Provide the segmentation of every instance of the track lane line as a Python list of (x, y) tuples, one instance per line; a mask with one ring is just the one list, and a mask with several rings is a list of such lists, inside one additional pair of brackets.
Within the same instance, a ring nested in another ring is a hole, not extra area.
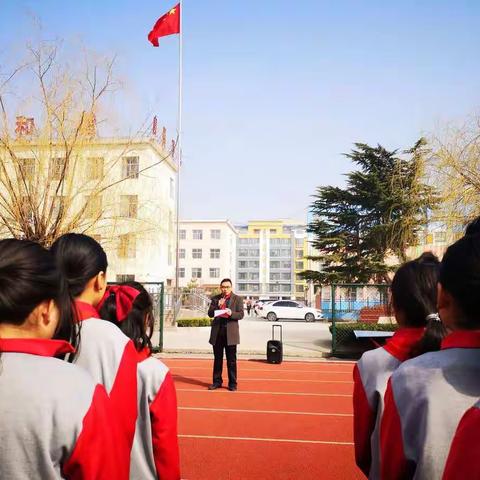
[[(291, 373), (305, 373), (312, 374), (310, 373), (323, 374), (347, 374), (351, 375), (353, 370), (352, 369), (343, 371), (330, 371), (308, 370), (297, 370), (267, 369), (254, 369), (238, 368), (239, 371), (244, 372), (248, 371), (252, 372)], [(177, 369), (181, 370), (183, 369), (187, 369), (204, 370), (211, 371), (213, 368), (203, 367), (199, 367), (181, 366), (183, 367), (175, 366), (170, 367), (171, 370)], [(226, 364), (224, 362), (224, 367)]]
[(199, 435), (179, 434), (178, 437), (181, 438), (209, 439), (222, 440), (252, 441), (269, 442), (293, 443), (312, 444), (335, 445), (349, 446), (353, 446), (355, 444), (352, 442), (344, 442), (328, 441), (312, 440), (290, 439), (267, 438), (253, 437), (239, 437), (221, 436)]
[[(330, 383), (349, 384), (353, 385), (354, 381), (342, 380), (310, 380), (294, 379), (262, 378), (252, 378), (242, 377), (241, 381), (267, 381), (290, 382), (313, 383)], [(174, 373), (173, 376), (174, 380), (176, 378), (181, 382), (183, 378), (189, 378)], [(200, 377), (195, 377), (195, 379), (204, 379), (211, 380), (211, 376)]]
[(247, 413), (272, 414), (301, 415), (320, 416), (353, 417), (353, 414), (347, 413), (338, 413), (316, 412), (283, 411), (260, 410), (246, 409), (235, 409), (221, 408), (199, 407), (178, 407), (178, 410), (208, 411), (217, 412), (224, 412)]
[(290, 392), (272, 392), (252, 391), (248, 391), (238, 390), (234, 393), (230, 392), (225, 389), (225, 392), (219, 389), (214, 392), (207, 389), (188, 389), (176, 388), (176, 391), (189, 392), (197, 392), (211, 394), (215, 394), (228, 393), (229, 395), (248, 394), (273, 395), (285, 395), (308, 396), (335, 397), (347, 397), (351, 398), (353, 394), (338, 394), (316, 393)]

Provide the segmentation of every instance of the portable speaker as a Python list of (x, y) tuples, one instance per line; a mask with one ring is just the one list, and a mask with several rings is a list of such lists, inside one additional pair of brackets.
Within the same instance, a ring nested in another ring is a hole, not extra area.
[[(274, 364), (280, 364), (283, 360), (282, 327), (282, 325), (272, 325), (272, 339), (267, 342), (267, 362)], [(274, 340), (274, 328), (277, 327), (280, 329), (280, 340)]]

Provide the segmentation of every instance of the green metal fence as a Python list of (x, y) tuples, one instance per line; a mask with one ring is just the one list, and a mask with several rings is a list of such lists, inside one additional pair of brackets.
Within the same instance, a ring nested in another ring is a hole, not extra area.
[[(330, 318), (332, 339), (331, 351), (333, 355), (355, 351), (358, 347), (354, 340), (353, 330), (370, 329), (374, 330), (389, 329), (390, 313), (388, 302), (388, 293), (389, 285), (385, 284), (333, 284), (328, 289), (324, 289), (325, 294), (330, 291), (330, 295), (322, 294), (322, 310), (326, 318)], [(379, 319), (387, 324), (378, 323)]]

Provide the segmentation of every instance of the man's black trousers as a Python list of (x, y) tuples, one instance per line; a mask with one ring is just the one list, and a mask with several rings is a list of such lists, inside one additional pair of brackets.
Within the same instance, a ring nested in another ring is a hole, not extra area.
[(228, 385), (231, 387), (237, 387), (237, 372), (236, 359), (237, 345), (227, 345), (227, 333), (226, 325), (222, 324), (219, 329), (215, 344), (213, 347), (214, 355), (213, 384), (220, 385), (223, 383), (222, 375), (223, 367), (223, 351), (225, 350), (227, 362), (228, 378)]

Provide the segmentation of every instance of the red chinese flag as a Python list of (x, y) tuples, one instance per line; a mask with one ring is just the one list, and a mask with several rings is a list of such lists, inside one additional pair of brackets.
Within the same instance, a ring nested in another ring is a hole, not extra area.
[(158, 47), (159, 45), (158, 38), (169, 35), (176, 34), (180, 33), (180, 4), (178, 4), (168, 12), (158, 19), (153, 28), (148, 35), (148, 39), (152, 44), (153, 46)]

